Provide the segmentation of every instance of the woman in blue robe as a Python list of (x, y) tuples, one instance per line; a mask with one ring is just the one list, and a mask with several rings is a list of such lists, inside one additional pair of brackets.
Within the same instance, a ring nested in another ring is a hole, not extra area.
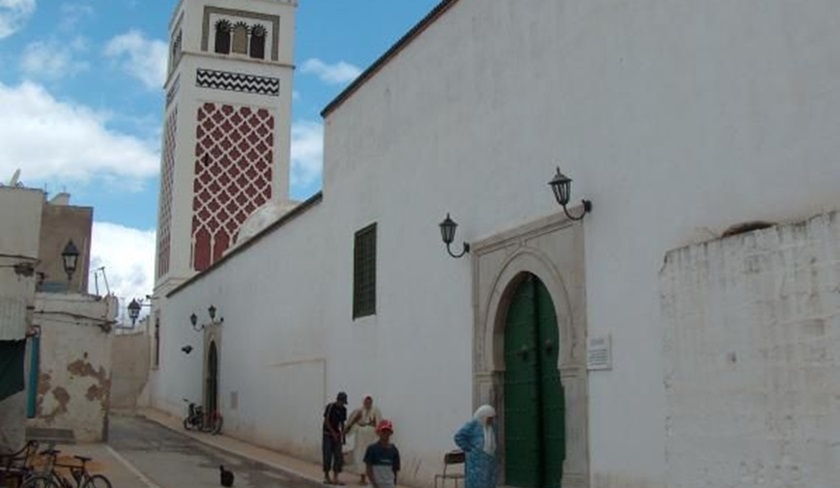
[(466, 488), (496, 488), (497, 477), (496, 438), (494, 424), (496, 413), (492, 406), (483, 405), (475, 413), (473, 419), (466, 423), (455, 435), (455, 442), (462, 451), (466, 454), (465, 481)]

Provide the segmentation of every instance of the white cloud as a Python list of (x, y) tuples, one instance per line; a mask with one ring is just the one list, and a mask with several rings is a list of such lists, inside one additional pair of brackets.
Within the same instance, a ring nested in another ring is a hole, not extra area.
[(34, 12), (36, 8), (36, 0), (0, 0), (0, 40), (10, 36), (22, 28), (25, 23)]
[(361, 74), (362, 70), (354, 65), (341, 61), (331, 65), (326, 63), (316, 58), (312, 58), (305, 61), (301, 67), (302, 73), (312, 73), (319, 77), (323, 82), (331, 84), (341, 84), (349, 82), (353, 80)]
[(105, 48), (105, 55), (121, 61), (121, 67), (130, 75), (140, 80), (148, 89), (161, 89), (166, 80), (167, 68), (168, 44), (162, 41), (146, 38), (142, 31), (132, 30), (110, 40)]
[(27, 45), (21, 57), (20, 66), (22, 71), (27, 75), (33, 77), (42, 77), (52, 79), (57, 79), (68, 76), (72, 76), (89, 68), (88, 63), (74, 58), (76, 55), (83, 52), (87, 49), (86, 42), (80, 37), (69, 43), (60, 43), (56, 41), (39, 41)]
[[(111, 293), (120, 299), (121, 314), (125, 312), (125, 307), (134, 298), (143, 299), (154, 290), (155, 232), (151, 230), (146, 231), (106, 222), (94, 222), (92, 231), (91, 266), (91, 273), (102, 267)], [(107, 292), (102, 272), (98, 273), (99, 294), (104, 296)], [(96, 293), (95, 280), (92, 275), (89, 281), (89, 292)]]
[(95, 176), (134, 181), (156, 175), (159, 169), (158, 140), (145, 141), (108, 128), (109, 114), (96, 111), (82, 105), (58, 100), (38, 84), (26, 82), (14, 87), (0, 84), (0, 180), (11, 174), (17, 168), (21, 168), (23, 181), (34, 179), (55, 178), (87, 180)]
[(323, 124), (311, 121), (299, 121), (292, 124), (291, 135), (291, 173), (290, 177), (292, 185), (307, 185), (312, 183), (320, 177), (322, 172), (323, 150)]

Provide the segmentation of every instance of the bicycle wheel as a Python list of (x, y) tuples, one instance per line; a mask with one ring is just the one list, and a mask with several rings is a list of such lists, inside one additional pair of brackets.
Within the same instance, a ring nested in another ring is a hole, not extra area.
[(26, 478), (20, 488), (60, 488), (59, 484), (51, 477), (46, 475), (40, 474), (36, 474), (38, 475), (33, 475)]
[(80, 488), (112, 488), (111, 482), (103, 475), (99, 474), (95, 474), (90, 477)]

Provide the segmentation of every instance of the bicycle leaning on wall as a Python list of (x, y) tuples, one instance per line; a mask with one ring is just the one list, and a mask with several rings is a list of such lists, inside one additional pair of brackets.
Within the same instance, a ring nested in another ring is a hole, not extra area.
[[(23, 488), (112, 488), (112, 485), (108, 478), (101, 474), (92, 474), (87, 471), (87, 463), (91, 461), (91, 457), (79, 456), (77, 455), (73, 457), (80, 462), (77, 464), (63, 464), (57, 462), (57, 458), (60, 451), (53, 449), (49, 449), (39, 453), (49, 458), (49, 469), (36, 479), (32, 479), (24, 484)], [(73, 480), (69, 479), (61, 473), (61, 470), (69, 470)], [(45, 478), (49, 479), (52, 484), (30, 484), (32, 482), (44, 483)]]

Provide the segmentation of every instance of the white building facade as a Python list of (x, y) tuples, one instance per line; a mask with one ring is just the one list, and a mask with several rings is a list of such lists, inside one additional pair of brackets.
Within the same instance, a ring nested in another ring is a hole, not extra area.
[[(429, 485), (456, 430), (480, 403), (491, 403), (500, 411), (501, 481), (507, 485), (610, 488), (727, 486), (816, 486), (839, 475), (832, 440), (840, 405), (827, 382), (822, 395), (781, 395), (800, 406), (760, 400), (785, 388), (772, 377), (752, 383), (753, 401), (728, 401), (732, 386), (722, 371), (692, 377), (685, 369), (721, 359), (746, 378), (795, 364), (803, 382), (837, 374), (837, 317), (833, 303), (797, 302), (801, 313), (761, 318), (763, 307), (695, 297), (688, 283), (710, 264), (674, 268), (672, 250), (718, 238), (732, 225), (750, 221), (799, 222), (838, 208), (840, 103), (837, 19), (840, 6), (824, 0), (793, 6), (784, 1), (627, 3), (539, 0), (524, 6), (506, 1), (446, 0), (325, 109), (324, 189), (206, 270), (162, 295), (159, 368), (152, 384), (152, 405), (175, 414), (183, 413), (182, 397), (211, 399), (224, 415), (227, 434), (317, 460), (322, 407), (339, 390), (347, 390), (354, 405), (369, 391), (393, 422), (404, 461), (402, 480), (415, 485)], [(804, 317), (821, 320), (826, 353), (811, 355), (799, 334), (781, 335), (775, 343), (736, 336), (742, 323), (761, 338), (761, 322), (785, 316), (796, 331)], [(812, 261), (833, 268), (836, 230), (828, 224), (806, 233), (765, 228), (758, 235), (781, 234), (769, 255), (783, 253), (792, 238), (817, 243), (826, 251)], [(571, 213), (582, 197), (593, 201), (593, 211), (581, 221), (568, 220), (547, 187), (557, 165), (573, 179)], [(458, 261), (448, 256), (436, 225), (449, 213), (459, 224), (453, 251), (467, 240), (471, 251)], [(710, 308), (732, 310), (709, 342), (692, 342), (688, 324), (711, 324), (703, 314)], [(734, 236), (744, 247), (716, 254), (746, 284), (751, 237)], [(737, 431), (746, 448), (728, 450), (725, 432), (708, 430), (708, 425), (737, 425), (740, 407), (757, 428)], [(764, 350), (792, 352), (785, 361), (732, 363), (731, 358)], [(806, 417), (812, 437), (755, 420)], [(808, 286), (774, 289), (770, 278), (761, 282), (763, 303), (785, 300), (782, 291), (809, 294)], [(601, 363), (587, 365), (588, 340), (602, 347)], [(837, 274), (815, 281), (827, 300)], [(699, 391), (673, 387), (699, 381), (710, 386)], [(798, 260), (788, 260), (782, 269), (798, 270)], [(193, 156), (172, 164), (192, 168)]]

